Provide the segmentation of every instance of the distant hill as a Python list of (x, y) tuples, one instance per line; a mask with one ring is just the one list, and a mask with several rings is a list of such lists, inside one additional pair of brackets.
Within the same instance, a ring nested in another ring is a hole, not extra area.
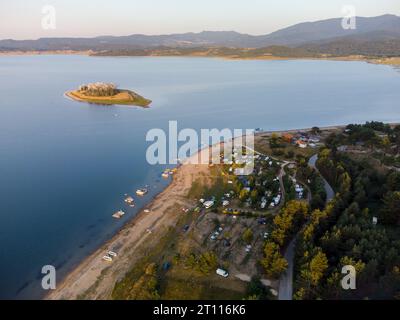
[(13, 40), (0, 40), (0, 50), (92, 50), (96, 51), (107, 50), (136, 49), (152, 48), (161, 46), (182, 48), (189, 47), (207, 47), (212, 46), (235, 47), (257, 47), (257, 36), (242, 34), (232, 31), (205, 31), (198, 33), (191, 33), (164, 35), (146, 35), (136, 34), (128, 36), (104, 36), (92, 38), (41, 38), (37, 40), (23, 40), (19, 41)]
[(400, 39), (375, 40), (369, 41), (365, 41), (360, 38), (341, 38), (343, 39), (334, 40), (329, 42), (305, 45), (301, 46), (305, 51), (316, 54), (327, 54), (335, 56), (339, 56), (360, 55), (372, 57), (379, 57), (383, 56), (388, 57), (396, 57), (400, 56)]
[(274, 32), (267, 35), (256, 36), (230, 31), (205, 31), (198, 33), (192, 33), (161, 35), (145, 35), (137, 34), (126, 36), (103, 36), (91, 38), (42, 38), (35, 40), (0, 40), (0, 51), (11, 51), (15, 50), (28, 51), (72, 50), (76, 51), (91, 50), (98, 52), (138, 52), (142, 50), (154, 50), (158, 48), (174, 48), (179, 49), (198, 48), (213, 48), (217, 47), (230, 48), (272, 48), (276, 51), (292, 52), (297, 55), (301, 52), (337, 54), (361, 54), (366, 53), (376, 55), (399, 55), (398, 46), (400, 39), (400, 17), (393, 15), (384, 15), (376, 17), (357, 17), (357, 27), (353, 30), (346, 30), (341, 27), (342, 18), (338, 18), (297, 24)]
[(366, 40), (380, 40), (388, 37), (400, 39), (400, 17), (393, 15), (384, 15), (375, 17), (356, 17), (356, 29), (343, 29), (341, 24), (342, 18), (329, 19), (315, 22), (307, 22), (294, 25), (277, 31), (265, 36), (261, 36), (266, 44), (271, 45), (275, 45), (298, 46), (307, 43), (332, 40), (338, 40), (338, 38), (345, 37), (349, 39), (353, 37), (356, 38), (362, 37)]

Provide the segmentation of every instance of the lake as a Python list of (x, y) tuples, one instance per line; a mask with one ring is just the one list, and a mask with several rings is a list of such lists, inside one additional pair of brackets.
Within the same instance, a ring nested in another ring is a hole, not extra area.
[[(154, 128), (168, 129), (168, 120), (177, 120), (179, 129), (188, 128), (260, 128), (274, 130), (343, 124), (373, 120), (388, 122), (400, 122), (400, 73), (395, 68), (358, 62), (318, 61), (235, 61), (208, 58), (101, 57), (43, 55), (39, 56), (0, 56), (0, 298), (40, 298), (45, 293), (41, 288), (41, 269), (43, 265), (55, 265), (59, 280), (84, 257), (109, 238), (168, 184), (160, 176), (164, 166), (150, 166), (146, 161), (145, 153), (149, 143), (145, 141), (147, 130)], [(67, 100), (63, 95), (65, 91), (76, 88), (81, 84), (95, 81), (114, 82), (120, 87), (133, 90), (153, 101), (151, 108), (108, 106), (99, 106)], [(125, 193), (133, 195), (135, 190), (146, 185), (150, 186), (149, 194), (138, 200), (135, 208), (127, 208), (123, 202)], [(128, 213), (122, 220), (111, 219), (111, 213), (122, 208)]]

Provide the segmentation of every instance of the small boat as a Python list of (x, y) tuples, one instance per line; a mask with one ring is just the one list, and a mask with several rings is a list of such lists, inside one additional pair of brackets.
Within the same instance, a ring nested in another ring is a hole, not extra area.
[(116, 257), (117, 255), (117, 253), (113, 251), (109, 251), (107, 252), (108, 256), (112, 257)]
[(128, 204), (133, 204), (134, 200), (132, 197), (128, 196), (124, 201)]
[(111, 216), (117, 219), (120, 219), (124, 214), (125, 216), (125, 212), (121, 210), (120, 210), (116, 212)]
[(111, 257), (107, 255), (106, 255), (102, 257), (103, 260), (108, 262), (112, 262), (113, 261), (112, 257)]
[(143, 195), (147, 194), (148, 190), (145, 188), (140, 189), (136, 190), (136, 194), (140, 196), (145, 196)]
[(169, 172), (163, 172), (162, 175), (162, 177), (166, 179), (169, 178)]

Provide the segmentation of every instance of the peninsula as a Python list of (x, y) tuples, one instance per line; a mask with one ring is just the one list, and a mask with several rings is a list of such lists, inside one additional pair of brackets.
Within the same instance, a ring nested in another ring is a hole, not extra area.
[(98, 83), (93, 83), (82, 85), (76, 90), (66, 92), (66, 96), (77, 101), (105, 105), (132, 105), (144, 107), (148, 107), (151, 102), (152, 101), (147, 99), (132, 91), (124, 89), (118, 89), (115, 84), (110, 83), (106, 83), (96, 82)]

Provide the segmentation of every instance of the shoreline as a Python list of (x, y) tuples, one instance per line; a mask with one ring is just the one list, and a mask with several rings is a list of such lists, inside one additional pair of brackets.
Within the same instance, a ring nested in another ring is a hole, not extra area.
[[(194, 180), (202, 174), (208, 175), (209, 170), (208, 165), (200, 164), (189, 164), (192, 159), (209, 155), (210, 149), (214, 146), (206, 146), (185, 160), (174, 175), (170, 184), (152, 199), (133, 217), (129, 220), (108, 240), (83, 259), (65, 275), (55, 290), (43, 296), (42, 299), (78, 299), (92, 289), (92, 285), (96, 285), (98, 281), (102, 282), (102, 289), (92, 294), (89, 298), (100, 299), (105, 299), (109, 298), (117, 280), (126, 274), (133, 263), (132, 259), (149, 236), (148, 230), (160, 230), (167, 225), (174, 225), (182, 210), (176, 209), (176, 205), (185, 207), (189, 200), (184, 199)], [(110, 265), (100, 259), (106, 251), (121, 245), (121, 250), (115, 260)], [(312, 128), (302, 128), (300, 129), (276, 130), (255, 132), (255, 136), (261, 136), (266, 134), (304, 131), (308, 131)], [(336, 130), (343, 129), (347, 125), (331, 125), (333, 126), (318, 127), (322, 130)], [(105, 275), (110, 269), (116, 272)], [(400, 123), (390, 122), (391, 127)], [(104, 275), (108, 276), (108, 279), (100, 278)], [(151, 212), (144, 212), (147, 208)]]
[[(74, 101), (81, 102), (98, 105), (111, 106), (121, 106), (149, 108), (152, 101), (141, 96), (130, 90), (124, 89), (120, 89), (116, 96), (106, 97), (81, 97), (77, 96), (76, 90), (70, 90), (65, 92), (64, 95), (67, 99)], [(131, 99), (135, 99), (133, 95), (137, 96), (136, 100), (127, 100), (126, 95)], [(119, 95), (122, 97), (119, 99), (126, 99), (126, 100), (119, 100), (114, 97)], [(125, 96), (121, 96), (124, 94)]]
[(49, 55), (85, 55), (89, 56), (95, 52), (91, 50), (84, 51), (68, 50), (56, 50), (42, 51), (36, 50), (26, 51), (17, 50), (13, 51), (0, 51), (0, 57), (3, 56), (28, 56)]
[[(96, 299), (106, 299), (110, 296), (116, 281), (128, 271), (130, 266), (134, 262), (132, 258), (144, 242), (148, 243), (149, 236), (156, 230), (162, 230), (163, 227), (174, 224), (182, 211), (176, 209), (176, 205), (185, 207), (188, 201), (184, 199), (191, 186), (193, 181), (201, 174), (207, 174), (209, 169), (208, 165), (200, 164), (191, 165), (190, 160), (200, 156), (208, 155), (209, 151), (209, 147), (205, 147), (186, 159), (182, 165), (178, 166), (177, 172), (173, 175), (172, 180), (169, 185), (152, 199), (133, 217), (129, 220), (108, 240), (102, 244), (89, 255), (84, 258), (63, 277), (55, 290), (44, 295), (42, 299), (46, 300), (65, 299), (80, 299), (82, 295), (86, 295), (103, 275), (105, 273), (115, 271), (111, 274), (108, 274), (109, 278), (102, 283), (102, 287), (99, 291), (92, 294), (89, 298)], [(109, 250), (113, 250), (113, 247), (121, 247), (118, 250), (118, 255), (111, 264), (101, 260), (102, 256)], [(151, 234), (147, 230), (152, 230)], [(151, 212), (145, 212), (146, 209)]]
[(380, 65), (395, 66), (393, 67), (400, 66), (400, 56), (396, 57), (371, 58), (371, 57), (360, 55), (355, 55), (331, 57), (327, 56), (315, 57), (291, 57), (267, 55), (267, 56), (244, 57), (228, 56), (210, 56), (198, 54), (180, 55), (144, 55), (140, 56), (126, 55), (96, 55), (97, 52), (90, 50), (85, 51), (65, 50), (61, 50), (39, 51), (35, 50), (31, 51), (0, 51), (0, 56), (25, 56), (48, 55), (79, 55), (91, 57), (150, 57), (148, 58), (169, 57), (177, 58), (181, 57), (204, 58), (209, 58), (233, 61), (278, 61), (301, 60), (343, 61), (341, 62), (356, 61)]

